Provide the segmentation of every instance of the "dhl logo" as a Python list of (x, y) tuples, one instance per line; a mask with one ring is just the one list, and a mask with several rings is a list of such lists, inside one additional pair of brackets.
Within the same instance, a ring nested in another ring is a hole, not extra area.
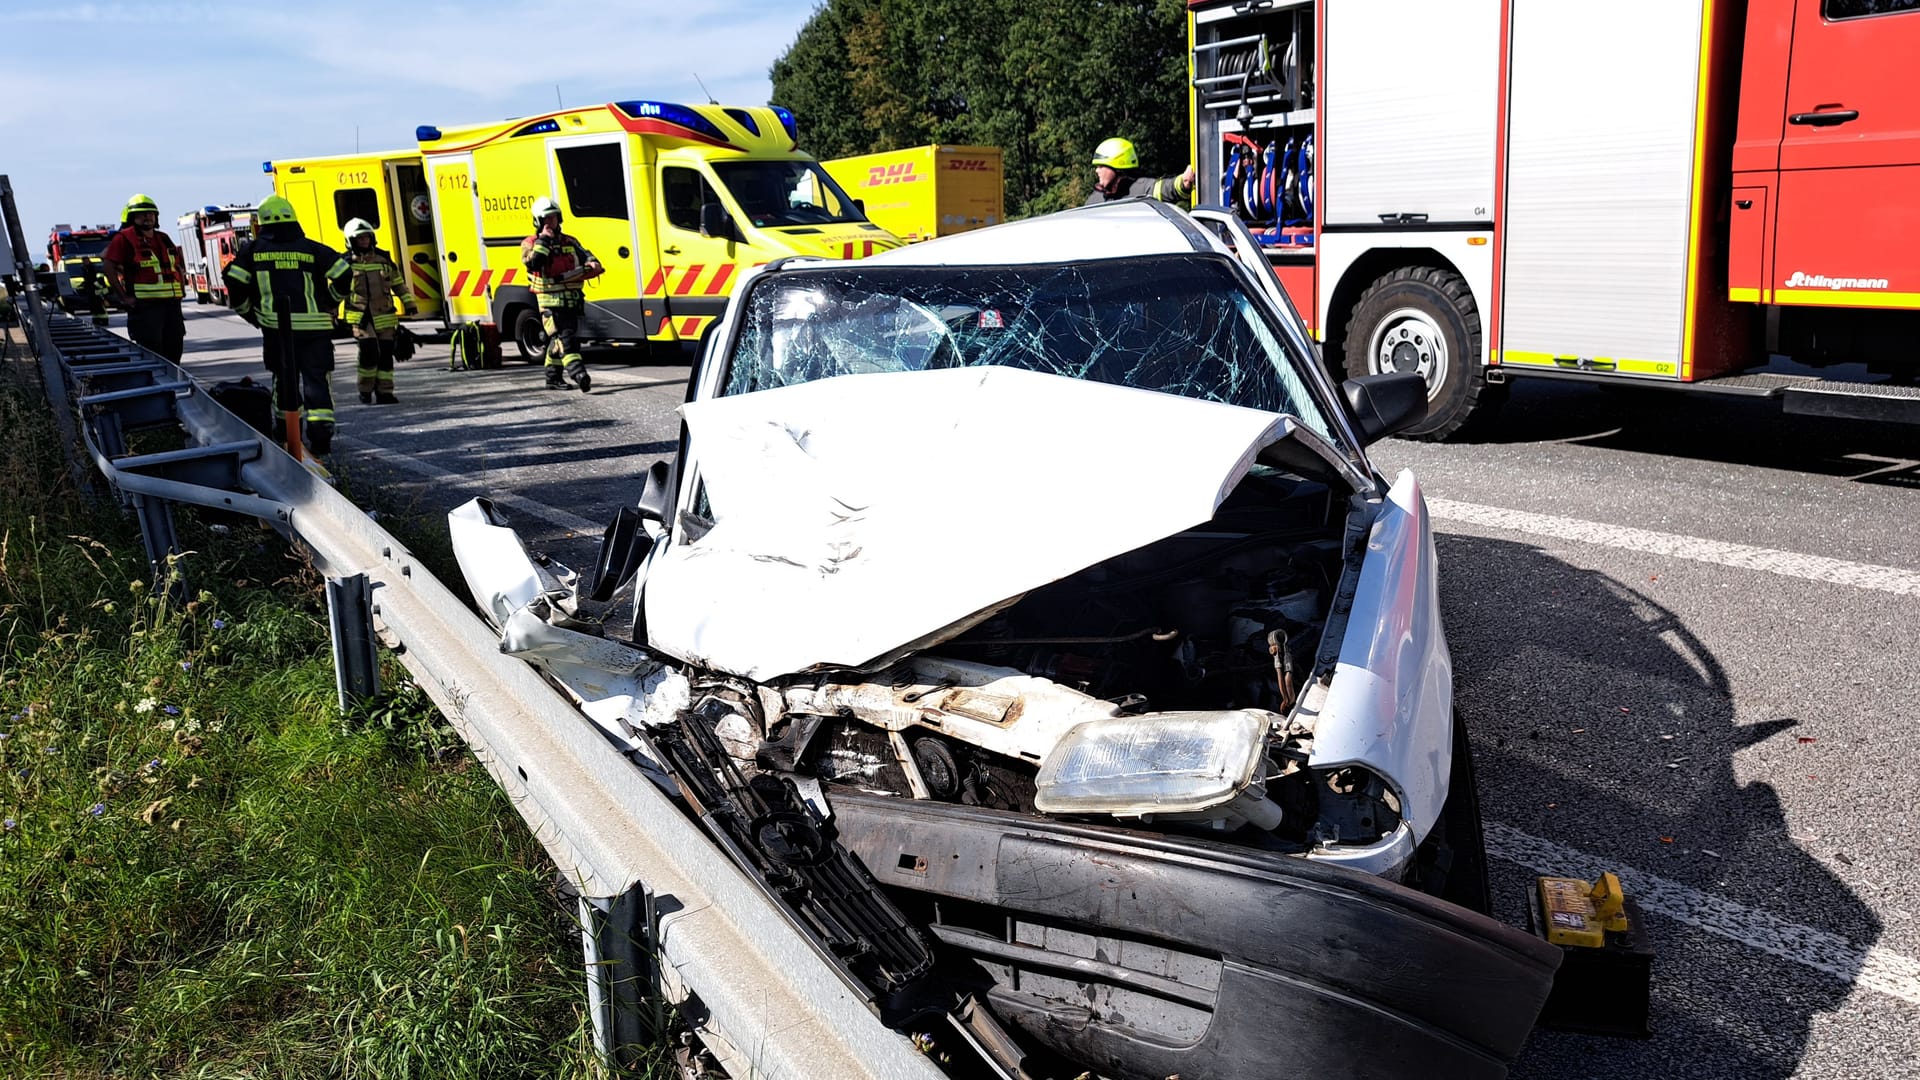
[(868, 177), (864, 186), (870, 187), (901, 183), (916, 182), (922, 178), (916, 171), (914, 163), (907, 162), (891, 165), (878, 165), (870, 167)]
[(967, 159), (955, 158), (948, 161), (946, 168), (950, 171), (958, 170), (965, 171), (989, 171), (990, 163), (984, 159)]
[[(509, 268), (503, 272), (497, 282), (493, 280), (495, 271), (490, 269), (480, 271), (475, 277), (470, 270), (461, 270), (456, 276), (449, 292), (451, 297), (481, 297), (487, 295), (487, 290), (490, 284), (505, 287), (513, 284), (517, 276), (517, 268)], [(466, 287), (470, 277), (474, 277), (471, 289)]]
[(898, 245), (884, 241), (873, 240), (843, 242), (841, 259), (850, 259), (869, 256), (881, 251), (889, 250)]

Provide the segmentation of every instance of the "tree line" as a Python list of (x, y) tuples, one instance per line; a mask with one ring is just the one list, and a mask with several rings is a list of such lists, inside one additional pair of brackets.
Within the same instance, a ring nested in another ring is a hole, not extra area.
[(1181, 0), (825, 0), (772, 68), (773, 101), (796, 112), (802, 147), (818, 158), (827, 159), (933, 143), (999, 146), (1003, 151), (1008, 215), (1015, 218), (1080, 204), (1092, 187), (1090, 156), (1101, 139), (1118, 135), (1135, 141), (1145, 173), (1178, 174), (1188, 161), (1186, 4)]

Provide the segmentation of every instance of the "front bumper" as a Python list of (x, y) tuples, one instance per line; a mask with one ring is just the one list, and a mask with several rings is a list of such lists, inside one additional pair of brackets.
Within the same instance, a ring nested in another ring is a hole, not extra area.
[(1272, 1075), (1504, 1077), (1550, 991), (1560, 950), (1478, 914), (1343, 866), (1209, 841), (1055, 821), (970, 807), (833, 791), (829, 796), (838, 837), (889, 888), (924, 895), (932, 934), (985, 975), (985, 996), (1000, 1019), (1046, 1047), (1108, 1076), (1143, 1079)]

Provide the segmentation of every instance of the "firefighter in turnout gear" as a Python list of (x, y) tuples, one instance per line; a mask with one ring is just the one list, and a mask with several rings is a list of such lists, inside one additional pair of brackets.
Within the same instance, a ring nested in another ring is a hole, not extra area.
[(1136, 177), (1130, 175), (1140, 166), (1137, 150), (1130, 140), (1116, 137), (1103, 140), (1097, 148), (1091, 162), (1095, 169), (1095, 184), (1084, 205), (1091, 205), (1121, 198), (1147, 196), (1166, 202), (1185, 203), (1195, 189), (1196, 173), (1191, 165), (1180, 176), (1160, 178)]
[(158, 226), (158, 205), (144, 193), (131, 196), (122, 214), (122, 227), (113, 237), (102, 254), (111, 290), (122, 305), (128, 307), (128, 334), (133, 341), (176, 363), (181, 359), (184, 345), (184, 323), (181, 306), (185, 290), (184, 262), (179, 247)]
[(592, 384), (579, 350), (578, 339), (579, 319), (584, 310), (583, 283), (605, 272), (597, 259), (574, 238), (560, 230), (562, 212), (556, 200), (544, 196), (535, 202), (532, 212), (537, 232), (522, 242), (522, 258), (531, 278), (531, 290), (536, 298), (548, 340), (546, 352), (546, 389), (564, 389), (569, 377), (584, 394)]
[(83, 259), (80, 275), (75, 284), (75, 291), (81, 303), (89, 310), (93, 326), (104, 328), (110, 325), (107, 304), (110, 287), (100, 263), (97, 259)]
[(289, 201), (272, 195), (261, 203), (255, 215), (256, 236), (241, 247), (224, 272), (236, 312), (262, 330), (265, 367), (273, 374), (275, 402), (282, 416), (288, 452), (300, 458), (300, 414), (304, 407), (306, 443), (316, 457), (330, 453), (335, 423), (330, 377), (334, 364), (332, 339), (333, 312), (349, 292), (350, 265), (339, 252), (305, 237)]
[(350, 326), (358, 347), (357, 384), (359, 398), (362, 404), (395, 404), (394, 383), (395, 340), (402, 311), (410, 316), (417, 310), (408, 292), (402, 270), (387, 252), (375, 244), (375, 228), (364, 219), (349, 220), (345, 228), (348, 248), (345, 254), (351, 273), (349, 289), (344, 301), (345, 320)]

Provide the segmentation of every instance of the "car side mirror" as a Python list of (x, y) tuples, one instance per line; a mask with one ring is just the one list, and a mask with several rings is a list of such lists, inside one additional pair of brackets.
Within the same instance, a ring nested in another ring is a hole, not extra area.
[(642, 516), (635, 508), (622, 507), (605, 530), (598, 555), (595, 574), (588, 598), (596, 602), (607, 602), (624, 585), (634, 577), (655, 540), (641, 530)]
[(732, 239), (733, 233), (731, 219), (723, 205), (717, 203), (703, 203), (700, 209), (700, 232), (704, 237)]
[(637, 506), (637, 514), (640, 519), (662, 525), (666, 523), (672, 495), (669, 485), (671, 478), (671, 464), (665, 460), (659, 460), (650, 465)]
[(1414, 426), (1427, 416), (1428, 392), (1424, 377), (1412, 372), (1390, 372), (1352, 378), (1341, 384), (1342, 393), (1356, 422), (1362, 443), (1368, 445)]

